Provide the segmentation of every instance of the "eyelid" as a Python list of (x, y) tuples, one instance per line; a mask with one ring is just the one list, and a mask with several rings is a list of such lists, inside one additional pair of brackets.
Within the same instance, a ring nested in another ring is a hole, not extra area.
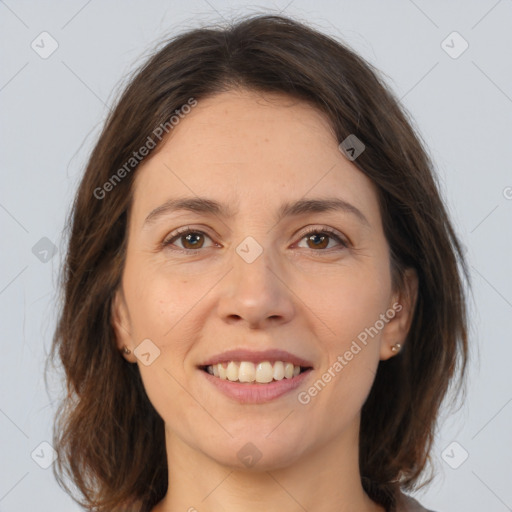
[(313, 233), (326, 233), (332, 236), (330, 238), (337, 238), (342, 245), (346, 248), (352, 246), (352, 244), (348, 237), (343, 234), (334, 228), (324, 225), (313, 225), (305, 228), (299, 232), (296, 236), (298, 236), (300, 241), (306, 236)]

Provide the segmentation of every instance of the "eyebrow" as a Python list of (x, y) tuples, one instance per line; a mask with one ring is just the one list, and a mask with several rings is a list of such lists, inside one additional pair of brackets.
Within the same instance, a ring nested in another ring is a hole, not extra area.
[[(224, 204), (212, 199), (201, 197), (192, 197), (188, 198), (178, 198), (170, 199), (150, 212), (146, 218), (143, 227), (151, 224), (161, 217), (180, 210), (213, 215), (225, 218), (230, 218), (234, 217), (236, 213), (228, 204)], [(370, 223), (361, 211), (353, 205), (339, 198), (315, 198), (311, 199), (301, 199), (293, 202), (284, 203), (279, 209), (276, 215), (276, 223), (287, 217), (292, 217), (307, 214), (318, 213), (332, 211), (342, 211), (353, 215), (362, 223), (370, 228)]]

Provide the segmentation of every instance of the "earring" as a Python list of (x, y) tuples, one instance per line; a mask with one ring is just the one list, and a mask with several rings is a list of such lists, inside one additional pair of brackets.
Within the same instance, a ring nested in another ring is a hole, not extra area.
[(123, 349), (124, 354), (130, 354), (131, 352), (125, 345)]
[(399, 343), (397, 343), (391, 347), (391, 351), (396, 353), (397, 352), (400, 350), (401, 346)]

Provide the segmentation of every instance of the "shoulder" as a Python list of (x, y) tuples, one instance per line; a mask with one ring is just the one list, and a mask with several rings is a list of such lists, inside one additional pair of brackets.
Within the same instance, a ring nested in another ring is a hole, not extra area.
[(401, 493), (397, 501), (396, 512), (436, 512), (425, 508), (416, 500), (410, 496), (403, 493)]

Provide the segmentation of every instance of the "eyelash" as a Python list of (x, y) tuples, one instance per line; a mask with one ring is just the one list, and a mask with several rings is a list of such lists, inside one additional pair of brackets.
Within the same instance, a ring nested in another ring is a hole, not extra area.
[[(300, 241), (304, 239), (304, 238), (313, 234), (326, 234), (340, 243), (343, 248), (347, 249), (350, 245), (350, 243), (339, 235), (336, 231), (331, 228), (325, 226), (320, 229), (316, 228), (312, 229), (301, 234)], [(211, 238), (207, 233), (201, 230), (188, 227), (184, 227), (177, 230), (161, 243), (161, 249), (166, 248), (171, 246), (174, 241), (190, 233), (201, 234)], [(202, 249), (186, 249), (177, 247), (172, 249), (174, 251), (190, 254), (200, 251)], [(328, 249), (318, 250), (309, 248), (310, 251), (317, 252), (329, 252), (333, 249)]]

